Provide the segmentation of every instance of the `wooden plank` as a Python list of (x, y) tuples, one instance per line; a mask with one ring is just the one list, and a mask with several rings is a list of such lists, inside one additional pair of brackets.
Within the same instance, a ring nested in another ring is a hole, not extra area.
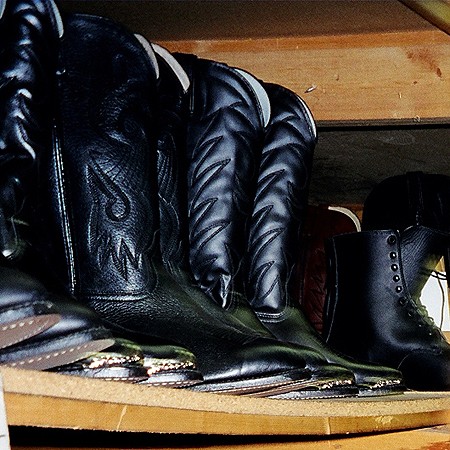
[(307, 102), (320, 125), (355, 124), (384, 124), (449, 123), (450, 116), (450, 36), (435, 27), (400, 2), (386, 1), (293, 1), (267, 2), (229, 1), (207, 2), (195, 1), (107, 2), (103, 1), (73, 2), (66, 0), (63, 4), (67, 9), (101, 14), (122, 22), (133, 30), (173, 51), (193, 53), (201, 57), (221, 61), (247, 70), (264, 81), (282, 84), (302, 96)]
[(407, 429), (450, 423), (450, 393), (414, 393), (385, 397), (294, 401), (248, 398), (133, 385), (125, 383), (92, 380), (49, 373), (2, 368), (0, 372), (3, 377), (8, 424), (12, 426), (24, 426), (134, 432), (227, 435), (328, 435)]
[(193, 53), (201, 57), (225, 62), (249, 71), (263, 81), (276, 83), (286, 86), (304, 98), (320, 125), (392, 123), (447, 123), (450, 119), (450, 37), (439, 31), (415, 32), (366, 35), (304, 37), (233, 41), (229, 40), (213, 41), (163, 41), (159, 43), (172, 51)]

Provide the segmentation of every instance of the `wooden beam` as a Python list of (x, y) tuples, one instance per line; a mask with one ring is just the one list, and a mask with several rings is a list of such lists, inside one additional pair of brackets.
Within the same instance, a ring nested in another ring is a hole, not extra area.
[(407, 32), (307, 37), (270, 38), (254, 40), (164, 41), (158, 42), (171, 51), (193, 53), (201, 57), (220, 61), (247, 70), (264, 81), (278, 83), (291, 89), (305, 99), (319, 124), (328, 125), (344, 124), (411, 123), (448, 123), (450, 116), (450, 37), (438, 30), (425, 30), (417, 32)]

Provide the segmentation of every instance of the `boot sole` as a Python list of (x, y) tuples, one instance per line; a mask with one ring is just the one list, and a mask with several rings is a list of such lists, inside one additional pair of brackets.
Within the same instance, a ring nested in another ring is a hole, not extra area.
[(13, 345), (37, 335), (54, 325), (60, 320), (60, 314), (43, 314), (41, 315), (30, 316), (5, 323), (2, 323), (0, 318), (0, 349)]
[(138, 383), (147, 379), (146, 371), (141, 367), (136, 368), (124, 367), (116, 367), (100, 368), (96, 369), (88, 368), (73, 369), (61, 367), (62, 368), (54, 370), (54, 373), (65, 375), (74, 376), (91, 379), (98, 379), (106, 381), (119, 381), (131, 383)]
[(168, 371), (163, 373), (155, 374), (150, 375), (147, 379), (138, 384), (145, 385), (161, 387), (182, 388), (197, 385), (204, 382), (199, 372), (195, 371), (183, 370), (184, 371), (178, 370), (180, 371), (174, 370), (176, 371)]
[(20, 345), (16, 348), (11, 348), (6, 351), (0, 352), (0, 364), (6, 366), (26, 369), (31, 370), (46, 370), (75, 362), (88, 357), (95, 353), (99, 352), (114, 344), (113, 338), (100, 336), (97, 330), (88, 331), (70, 334), (59, 338), (49, 339), (45, 341), (29, 344)]
[[(341, 398), (356, 397), (358, 394), (358, 388), (351, 379), (345, 379), (339, 380), (331, 378), (327, 380), (322, 377), (314, 377), (310, 380), (305, 382), (291, 383), (289, 392), (278, 394), (268, 394), (268, 398), (293, 400), (304, 399), (337, 398)], [(251, 393), (247, 396), (253, 396)]]
[(292, 390), (292, 385), (296, 383), (308, 383), (311, 379), (310, 372), (303, 370), (294, 370), (272, 375), (236, 380), (226, 380), (214, 382), (204, 382), (188, 389), (198, 392), (211, 392), (220, 394), (243, 395), (247, 395), (251, 394), (256, 397), (264, 397), (271, 395), (286, 393)]
[(366, 397), (383, 396), (401, 394), (405, 393), (407, 388), (400, 382), (396, 384), (387, 384), (383, 386), (375, 387), (369, 385), (365, 386), (358, 385), (359, 392), (357, 397)]

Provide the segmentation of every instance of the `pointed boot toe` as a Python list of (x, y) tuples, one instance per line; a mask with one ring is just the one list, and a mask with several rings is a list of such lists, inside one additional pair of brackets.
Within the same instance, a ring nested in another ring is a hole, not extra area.
[(197, 359), (194, 353), (181, 346), (164, 344), (155, 344), (151, 345), (140, 345), (144, 360), (144, 366), (147, 372), (148, 378), (140, 383), (158, 386), (172, 387), (176, 388), (193, 386), (203, 382), (203, 376), (198, 367)]
[(335, 354), (326, 344), (312, 327), (298, 306), (294, 304), (289, 288), (300, 242), (299, 238), (307, 209), (307, 200), (313, 157), (317, 136), (314, 122), (311, 113), (302, 99), (286, 88), (273, 84), (264, 84), (271, 106), (271, 118), (266, 131), (250, 225), (246, 266), (248, 273), (246, 284), (247, 299), (258, 320), (274, 336), (280, 341), (309, 348), (314, 351), (330, 365), (330, 369), (340, 367), (340, 372), (336, 372), (336, 380), (342, 381), (342, 376), (345, 372), (354, 383), (347, 389), (353, 389), (353, 394), (365, 395), (369, 385), (372, 389), (372, 393), (380, 395), (391, 389), (396, 392), (402, 389), (401, 374), (385, 367), (384, 389), (379, 389), (381, 371), (378, 367), (371, 373), (367, 365), (359, 365)]

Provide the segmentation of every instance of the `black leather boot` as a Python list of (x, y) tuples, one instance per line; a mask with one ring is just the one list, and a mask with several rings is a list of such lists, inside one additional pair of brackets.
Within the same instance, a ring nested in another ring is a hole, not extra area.
[(313, 120), (307, 107), (299, 97), (287, 89), (274, 84), (265, 84), (271, 102), (272, 116), (266, 135), (259, 172), (257, 190), (254, 203), (248, 248), (248, 278), (246, 283), (247, 297), (260, 322), (279, 340), (310, 347), (322, 355), (329, 363), (338, 364), (346, 368), (354, 374), (360, 395), (377, 395), (401, 391), (401, 373), (390, 368), (360, 363), (337, 354), (330, 349), (314, 329), (298, 306), (292, 299), (289, 293), (290, 278), (298, 258), (301, 228), (305, 217), (316, 136)]
[(159, 250), (158, 228), (159, 216), (155, 137), (157, 129), (156, 62), (150, 44), (141, 41), (118, 24), (99, 17), (75, 15), (67, 18), (62, 57), (63, 69), (59, 78), (59, 116), (58, 135), (49, 163), (51, 197), (53, 201), (54, 251), (52, 260), (69, 290), (81, 301), (90, 305), (115, 332), (140, 344), (149, 344), (159, 339), (172, 341), (186, 347), (194, 353), (205, 382), (199, 385), (202, 390), (240, 394), (270, 390), (285, 392), (290, 382), (310, 379), (304, 363), (290, 348), (283, 352), (263, 339), (245, 334), (223, 315), (221, 308), (203, 304), (184, 292), (163, 267)]
[(332, 347), (346, 354), (359, 359), (388, 365), (402, 371), (407, 388), (421, 390), (450, 390), (450, 346), (438, 328), (428, 316), (420, 300), (421, 290), (442, 255), (442, 248), (448, 241), (448, 235), (420, 226), (413, 226), (403, 231), (387, 230), (364, 231), (336, 236), (330, 241), (330, 290), (326, 306), (324, 321), (324, 336)]
[[(190, 83), (189, 97), (184, 103), (190, 107), (189, 115), (180, 116), (178, 97), (169, 108), (171, 137), (160, 141), (160, 194), (163, 212), (167, 218), (161, 224), (164, 260), (173, 274), (190, 273), (196, 285), (204, 294), (203, 303), (217, 303), (228, 317), (238, 320), (251, 335), (265, 337), (280, 349), (291, 347), (305, 360), (312, 377), (311, 382), (283, 396), (289, 398), (342, 396), (355, 394), (353, 375), (344, 368), (331, 365), (320, 355), (311, 349), (278, 341), (259, 322), (245, 299), (242, 273), (239, 267), (243, 258), (246, 245), (246, 229), (256, 185), (256, 175), (264, 129), (270, 113), (270, 108), (262, 86), (250, 75), (213, 61), (199, 59), (192, 55), (175, 54), (176, 58), (187, 72)], [(172, 181), (178, 174), (179, 198), (173, 198)], [(186, 242), (185, 249), (181, 252), (179, 242)], [(186, 137), (180, 137), (187, 123)], [(177, 132), (176, 146), (171, 145)], [(167, 91), (174, 93), (173, 84)], [(189, 252), (189, 264), (184, 256)]]
[[(43, 136), (32, 118), (35, 114), (45, 121), (46, 117), (38, 108), (36, 98), (43, 107), (49, 109), (52, 95), (44, 88), (50, 85), (56, 64), (52, 57), (55, 53), (55, 48), (51, 48), (58, 40), (57, 30), (53, 19), (56, 15), (48, 9), (50, 2), (40, 2), (37, 8), (32, 1), (14, 2), (1, 2), (0, 28), (0, 223), (0, 349), (37, 334), (59, 321), (59, 316), (44, 288), (12, 267), (14, 261), (23, 254), (24, 244), (17, 231), (18, 226), (16, 217), (22, 206), (22, 185), (24, 177), (28, 177), (35, 160), (34, 142), (41, 143)], [(29, 34), (34, 34), (34, 41), (27, 39)]]
[[(450, 233), (450, 177), (442, 174), (429, 174), (417, 171), (391, 177), (384, 180), (371, 191), (364, 204), (362, 223), (362, 230), (370, 230), (397, 229), (402, 231), (411, 226), (421, 225), (444, 232)], [(450, 279), (450, 246), (444, 249), (444, 255), (447, 279)]]
[(58, 10), (52, 0), (9, 0), (2, 3), (3, 7), (0, 27), (0, 188), (0, 242), (1, 247), (0, 290), (0, 318), (2, 327), (0, 331), (0, 364), (33, 369), (45, 369), (83, 358), (112, 344), (111, 333), (102, 326), (91, 311), (75, 305), (68, 299), (63, 299), (51, 292), (27, 270), (30, 249), (27, 237), (30, 226), (26, 222), (29, 205), (35, 200), (37, 168), (40, 156), (51, 148), (51, 136), (58, 47), (58, 43), (63, 30)]

